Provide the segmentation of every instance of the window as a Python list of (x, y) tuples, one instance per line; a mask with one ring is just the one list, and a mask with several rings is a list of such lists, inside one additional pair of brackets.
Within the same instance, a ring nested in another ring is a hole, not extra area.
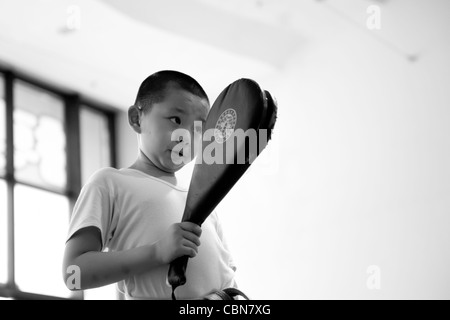
[(114, 146), (114, 113), (95, 105), (84, 102), (78, 96), (66, 94), (25, 77), (0, 71), (0, 297), (13, 298), (37, 298), (41, 297), (68, 298), (81, 298), (83, 294), (70, 292), (63, 283), (61, 271), (64, 248), (70, 214), (83, 184), (92, 173), (102, 167), (115, 165)]
[(6, 104), (4, 95), (4, 91), (5, 85), (4, 80), (1, 76), (0, 79), (0, 177), (5, 175), (6, 167)]
[(87, 182), (88, 178), (99, 168), (110, 166), (111, 160), (111, 151), (110, 147), (111, 143), (111, 136), (108, 129), (109, 123), (107, 115), (86, 106), (82, 106), (80, 112), (81, 140), (81, 147), (82, 151), (81, 156), (82, 180), (83, 185)]
[(67, 226), (69, 218), (69, 202), (66, 197), (49, 192), (38, 190), (27, 186), (17, 185), (15, 189), (15, 267), (15, 282), (21, 291), (60, 297), (70, 297), (71, 293), (67, 289), (62, 281), (61, 266), (67, 229), (63, 226)]
[[(7, 215), (7, 187), (5, 181), (0, 179), (0, 285), (7, 283), (8, 277), (8, 254), (7, 245), (8, 241), (7, 222), (8, 224)], [(4, 79), (0, 73), (0, 178), (4, 177), (6, 172), (6, 115), (5, 88), (5, 84)]]
[(7, 260), (8, 262), (7, 239), (7, 201), (6, 197), (7, 193), (6, 184), (3, 180), (0, 180), (0, 284), (6, 284), (8, 279), (7, 278), (7, 273), (8, 267)]
[(27, 84), (21, 81), (17, 81), (14, 86), (14, 153), (14, 164), (16, 180), (27, 183), (57, 190), (63, 192), (66, 188), (66, 156), (65, 152), (66, 136), (64, 130), (65, 125), (64, 120), (64, 102), (62, 98), (55, 96), (36, 87)]

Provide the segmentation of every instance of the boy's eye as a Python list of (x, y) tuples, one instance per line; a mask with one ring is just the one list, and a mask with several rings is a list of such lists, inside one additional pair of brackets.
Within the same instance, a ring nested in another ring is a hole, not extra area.
[(181, 119), (178, 117), (171, 117), (170, 120), (174, 123), (178, 125), (182, 124), (181, 123)]

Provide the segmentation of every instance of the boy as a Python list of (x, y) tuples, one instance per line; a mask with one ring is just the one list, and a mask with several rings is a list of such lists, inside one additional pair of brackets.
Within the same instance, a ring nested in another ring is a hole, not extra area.
[[(118, 289), (128, 299), (170, 299), (172, 290), (166, 283), (169, 263), (178, 257), (185, 255), (191, 256), (187, 271), (187, 283), (175, 291), (178, 299), (198, 299), (218, 290), (235, 286), (234, 273), (235, 269), (228, 251), (216, 213), (211, 214), (201, 227), (188, 222), (180, 223), (186, 202), (187, 190), (177, 186), (176, 172), (188, 161), (182, 153), (173, 151), (176, 145), (190, 141), (172, 141), (172, 132), (177, 129), (186, 129), (194, 136), (194, 121), (205, 121), (209, 110), (209, 101), (202, 87), (190, 76), (174, 71), (161, 71), (150, 76), (140, 86), (135, 105), (129, 108), (129, 124), (138, 136), (140, 152), (136, 161), (130, 168), (118, 170), (111, 168), (102, 169), (93, 175), (83, 189), (75, 206), (70, 225), (63, 266), (65, 282), (72, 274), (67, 272), (75, 265), (80, 271), (82, 290), (118, 283)], [(199, 249), (201, 235), (202, 245)]]

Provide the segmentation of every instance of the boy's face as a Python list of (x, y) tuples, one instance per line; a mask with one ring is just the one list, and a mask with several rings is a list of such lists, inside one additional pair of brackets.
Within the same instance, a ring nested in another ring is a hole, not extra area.
[[(194, 140), (194, 121), (200, 121), (205, 122), (209, 109), (208, 101), (175, 86), (169, 85), (166, 89), (164, 101), (153, 104), (150, 111), (141, 114), (141, 123), (140, 148), (153, 164), (164, 172), (173, 173), (182, 168), (187, 161), (183, 161), (180, 165), (175, 165), (172, 159), (176, 159), (181, 157), (179, 153), (173, 151), (174, 147), (181, 143), (178, 141), (172, 141), (172, 134), (175, 130), (180, 129), (188, 130), (191, 135), (191, 144)], [(182, 143), (189, 143), (187, 140)], [(199, 140), (194, 143), (200, 143)]]

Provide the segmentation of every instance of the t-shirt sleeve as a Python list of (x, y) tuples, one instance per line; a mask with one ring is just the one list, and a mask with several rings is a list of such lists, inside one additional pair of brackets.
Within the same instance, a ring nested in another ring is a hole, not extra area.
[(227, 242), (225, 234), (221, 223), (218, 215), (216, 211), (214, 211), (212, 215), (215, 222), (217, 233), (222, 244), (224, 248), (228, 254), (229, 259), (228, 262), (229, 266), (236, 272), (237, 268)]
[(94, 180), (85, 185), (82, 190), (75, 205), (70, 221), (67, 241), (78, 231), (87, 227), (96, 227), (100, 230), (102, 239), (102, 248), (105, 249), (108, 240), (113, 232), (113, 228), (111, 224), (113, 213), (113, 198), (110, 194), (110, 192), (106, 185), (99, 184), (99, 182)]

